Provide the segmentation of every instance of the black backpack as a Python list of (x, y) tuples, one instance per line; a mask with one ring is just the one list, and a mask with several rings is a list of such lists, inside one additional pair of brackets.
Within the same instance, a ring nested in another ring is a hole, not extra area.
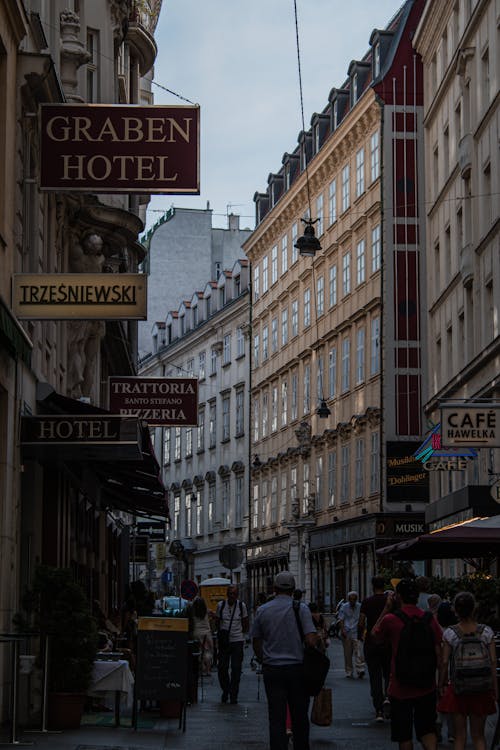
[(401, 611), (393, 612), (403, 623), (395, 659), (395, 674), (400, 684), (409, 687), (432, 689), (435, 685), (437, 664), (435, 646), (435, 637), (431, 625), (433, 617), (432, 612), (425, 612), (423, 616), (409, 616)]

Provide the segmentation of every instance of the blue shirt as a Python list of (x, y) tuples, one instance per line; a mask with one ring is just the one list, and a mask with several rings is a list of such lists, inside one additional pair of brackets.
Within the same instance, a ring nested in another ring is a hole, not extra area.
[(361, 607), (360, 603), (357, 601), (353, 608), (349, 601), (341, 605), (338, 616), (339, 620), (343, 621), (345, 630), (348, 638), (357, 639), (357, 630)]
[[(273, 599), (260, 606), (257, 610), (251, 631), (251, 637), (263, 640), (263, 663), (267, 665), (280, 666), (297, 664), (303, 662), (303, 646), (295, 614), (293, 610), (293, 601), (291, 596), (284, 594), (277, 594)], [(300, 603), (299, 613), (304, 635), (317, 632), (309, 609), (304, 603)]]

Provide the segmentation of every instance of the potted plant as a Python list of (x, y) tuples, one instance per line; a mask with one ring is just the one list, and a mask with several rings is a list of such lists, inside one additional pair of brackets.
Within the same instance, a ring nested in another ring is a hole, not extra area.
[(26, 614), (16, 617), (16, 626), (26, 631), (26, 625), (39, 634), (43, 645), (49, 635), (48, 696), (48, 718), (50, 727), (61, 729), (77, 728), (80, 724), (86, 693), (91, 683), (94, 662), (97, 650), (97, 624), (92, 614), (83, 588), (74, 581), (70, 570), (40, 565), (35, 572), (31, 588), (25, 593), (22, 604)]

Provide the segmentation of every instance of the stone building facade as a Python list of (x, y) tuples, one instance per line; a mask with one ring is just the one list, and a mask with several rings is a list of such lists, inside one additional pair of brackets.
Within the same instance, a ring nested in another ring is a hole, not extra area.
[[(244, 246), (253, 268), (251, 450), (254, 455), (251, 494), (250, 544), (247, 553), (247, 572), (252, 595), (270, 589), (274, 573), (289, 566), (308, 598), (317, 599), (327, 612), (351, 588), (365, 594), (377, 565), (376, 548), (408, 533), (407, 526), (422, 527), (424, 503), (428, 500), (426, 476), (411, 457), (422, 433), (422, 406), (425, 392), (424, 359), (425, 321), (420, 314), (425, 298), (423, 184), (418, 178), (423, 166), (422, 141), (421, 64), (410, 43), (423, 9), (423, 2), (406, 2), (385, 29), (373, 31), (365, 57), (350, 63), (346, 81), (331, 90), (325, 110), (312, 116), (309, 131), (299, 133), (297, 148), (283, 156), (281, 169), (269, 175), (267, 191), (255, 194), (257, 228)], [(295, 245), (303, 230), (302, 217), (311, 217), (322, 248), (313, 258), (300, 256)]]

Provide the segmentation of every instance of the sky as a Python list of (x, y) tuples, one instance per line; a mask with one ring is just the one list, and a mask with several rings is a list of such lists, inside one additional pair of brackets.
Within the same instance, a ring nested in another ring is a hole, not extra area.
[[(255, 224), (253, 194), (266, 191), (268, 174), (280, 171), (283, 153), (294, 151), (302, 127), (296, 42), (294, 0), (164, 0), (155, 36), (158, 49), (154, 77), (157, 83), (199, 105), (201, 122), (200, 169), (200, 196), (164, 195), (153, 197), (148, 209), (147, 228), (151, 227), (171, 205), (187, 208), (206, 208), (208, 200), (213, 211), (213, 227), (227, 227), (227, 216), (230, 212), (241, 215), (240, 226), (253, 229)], [(309, 130), (311, 116), (326, 107), (329, 91), (345, 82), (350, 60), (361, 59), (368, 50), (370, 34), (374, 28), (384, 28), (401, 5), (401, 0), (296, 0), (302, 77), (305, 128)], [(152, 85), (156, 104), (186, 104), (157, 85)]]

